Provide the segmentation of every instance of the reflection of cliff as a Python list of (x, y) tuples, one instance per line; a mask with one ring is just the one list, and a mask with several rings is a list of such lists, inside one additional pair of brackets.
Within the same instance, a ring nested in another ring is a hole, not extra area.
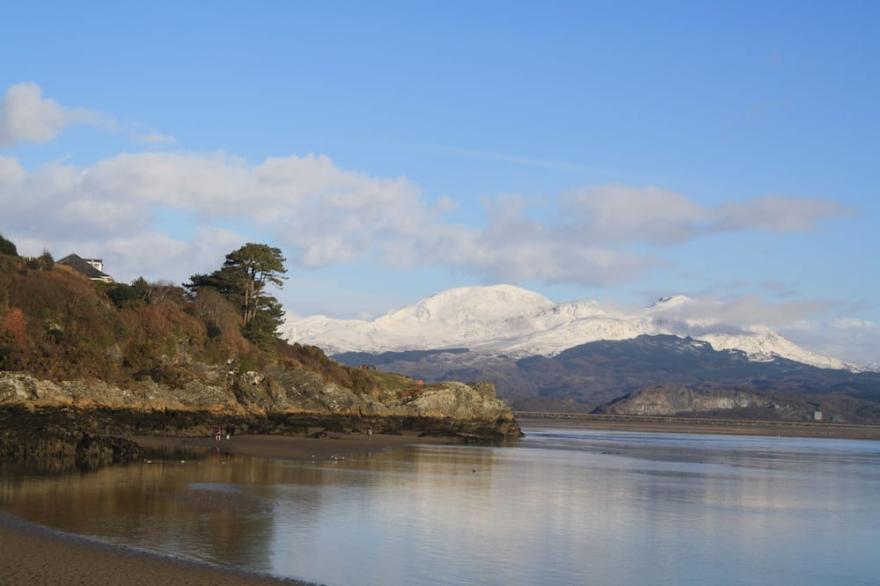
[(0, 479), (0, 508), (40, 524), (83, 535), (91, 535), (175, 555), (191, 556), (221, 564), (270, 572), (278, 561), (273, 561), (290, 531), (298, 532), (297, 538), (322, 532), (321, 522), (338, 503), (341, 490), (353, 498), (357, 506), (374, 508), (376, 514), (394, 516), (406, 510), (422, 519), (431, 514), (432, 503), (442, 503), (445, 495), (465, 487), (482, 492), (492, 488), (493, 450), (476, 447), (457, 450), (444, 445), (355, 455), (341, 461), (325, 460), (309, 464), (254, 458), (213, 455), (203, 460), (168, 460), (106, 468), (91, 473), (44, 476), (6, 476)]
[[(288, 467), (279, 462), (254, 458), (228, 459), (213, 457), (204, 461), (162, 462), (107, 468), (93, 473), (47, 477), (3, 478), (0, 482), (0, 506), (12, 513), (35, 522), (78, 534), (95, 535), (163, 552), (190, 555), (225, 565), (268, 569), (273, 519), (272, 509), (275, 496), (272, 486), (289, 484), (322, 486), (325, 482), (326, 470)], [(320, 491), (306, 493), (317, 499)]]

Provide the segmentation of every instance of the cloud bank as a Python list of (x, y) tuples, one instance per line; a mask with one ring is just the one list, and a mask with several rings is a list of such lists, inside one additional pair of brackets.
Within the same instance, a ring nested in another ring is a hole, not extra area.
[(448, 201), (429, 202), (414, 183), (404, 178), (376, 177), (338, 167), (329, 157), (316, 155), (269, 158), (255, 165), (229, 154), (150, 152), (115, 156), (85, 167), (51, 164), (29, 172), (16, 159), (0, 157), (0, 196), (6, 217), (4, 229), (19, 237), (44, 240), (47, 245), (59, 242), (108, 243), (151, 233), (160, 228), (152, 224), (153, 211), (160, 208), (194, 216), (206, 227), (226, 218), (248, 223), (289, 249), (291, 261), (303, 267), (320, 267), (371, 258), (396, 267), (445, 266), (492, 280), (541, 280), (546, 282), (603, 285), (625, 281), (663, 262), (656, 254), (637, 253), (632, 245), (643, 242), (665, 247), (722, 231), (757, 230), (779, 232), (810, 229), (820, 221), (841, 215), (845, 210), (831, 201), (785, 197), (765, 197), (713, 208), (702, 206), (680, 194), (654, 187), (609, 186), (587, 189), (561, 197), (556, 219), (538, 221), (530, 216), (523, 200), (515, 197), (499, 198), (487, 203), (484, 227), (461, 225), (447, 220)]
[(85, 167), (51, 164), (29, 172), (16, 159), (0, 157), (0, 196), (6, 217), (4, 229), (19, 237), (52, 243), (110, 243), (154, 233), (153, 210), (166, 209), (193, 216), (206, 228), (221, 220), (243, 221), (288, 248), (291, 261), (302, 267), (320, 267), (370, 258), (395, 267), (438, 266), (459, 270), (490, 280), (540, 280), (545, 282), (605, 285), (628, 281), (644, 270), (664, 263), (657, 253), (636, 252), (636, 243), (652, 244), (656, 250), (719, 232), (754, 230), (777, 232), (807, 230), (824, 220), (839, 216), (846, 211), (832, 201), (772, 196), (712, 207), (703, 206), (683, 195), (656, 187), (606, 186), (582, 190), (561, 196), (555, 219), (536, 220), (530, 216), (523, 200), (515, 197), (497, 198), (487, 204), (483, 227), (459, 224), (448, 220), (449, 201), (426, 200), (418, 186), (403, 177), (377, 177), (341, 168), (328, 157), (317, 155), (274, 157), (253, 165), (238, 156), (220, 153), (149, 152), (119, 155)]

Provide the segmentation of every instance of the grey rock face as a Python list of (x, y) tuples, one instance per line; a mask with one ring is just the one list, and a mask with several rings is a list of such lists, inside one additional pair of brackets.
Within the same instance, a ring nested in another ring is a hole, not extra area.
[(359, 393), (333, 383), (324, 382), (317, 374), (307, 371), (288, 370), (276, 373), (247, 372), (239, 374), (203, 366), (197, 375), (178, 388), (147, 378), (122, 387), (98, 380), (80, 380), (56, 382), (41, 380), (24, 373), (0, 372), (0, 406), (21, 406), (32, 408), (71, 407), (85, 409), (99, 408), (147, 412), (174, 411), (211, 413), (215, 415), (248, 416), (308, 415), (326, 417), (384, 417), (467, 422), (502, 429), (502, 435), (519, 436), (519, 430), (509, 406), (495, 396), (494, 387), (489, 383), (468, 384), (453, 382), (431, 385), (412, 393), (375, 392)]
[(601, 407), (597, 411), (603, 413), (622, 415), (674, 415), (684, 413), (696, 413), (754, 407), (772, 407), (772, 401), (769, 397), (739, 390), (721, 390), (699, 391), (688, 388), (656, 387), (640, 391)]

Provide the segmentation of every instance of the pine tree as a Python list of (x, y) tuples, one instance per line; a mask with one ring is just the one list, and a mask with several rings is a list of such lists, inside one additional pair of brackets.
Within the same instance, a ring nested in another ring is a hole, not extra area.
[(266, 286), (271, 285), (281, 288), (286, 270), (284, 266), (285, 259), (279, 249), (263, 244), (248, 243), (227, 255), (222, 268), (208, 275), (194, 275), (186, 286), (192, 294), (197, 295), (201, 288), (210, 288), (216, 290), (239, 307), (241, 314), (242, 332), (249, 340), (262, 347), (268, 348), (277, 338), (277, 328), (282, 323), (283, 310), (277, 299), (266, 293)]

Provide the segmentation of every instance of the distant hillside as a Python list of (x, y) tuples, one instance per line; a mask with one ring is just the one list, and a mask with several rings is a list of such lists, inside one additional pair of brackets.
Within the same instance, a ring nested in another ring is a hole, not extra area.
[[(757, 393), (790, 396), (844, 395), (858, 401), (880, 402), (880, 373), (854, 373), (844, 370), (819, 368), (784, 359), (761, 362), (749, 360), (745, 353), (734, 350), (716, 351), (706, 342), (669, 335), (644, 336), (628, 340), (593, 342), (574, 347), (551, 357), (535, 356), (518, 359), (472, 353), (450, 353), (435, 351), (420, 355), (384, 353), (380, 361), (372, 362), (362, 354), (357, 355), (357, 363), (374, 363), (383, 368), (430, 380), (449, 378), (490, 380), (496, 384), (500, 394), (511, 401), (515, 409), (533, 410), (586, 411), (625, 395), (656, 386), (671, 386), (694, 388), (741, 389)], [(342, 362), (349, 362), (353, 354), (340, 354), (335, 357)]]
[(658, 386), (644, 389), (624, 396), (599, 407), (594, 412), (603, 414), (653, 416), (680, 416), (716, 417), (732, 419), (795, 421), (815, 421), (817, 417), (823, 422), (842, 423), (880, 423), (880, 402), (863, 400), (841, 393), (826, 395), (783, 395), (732, 388), (694, 388), (670, 386)]

